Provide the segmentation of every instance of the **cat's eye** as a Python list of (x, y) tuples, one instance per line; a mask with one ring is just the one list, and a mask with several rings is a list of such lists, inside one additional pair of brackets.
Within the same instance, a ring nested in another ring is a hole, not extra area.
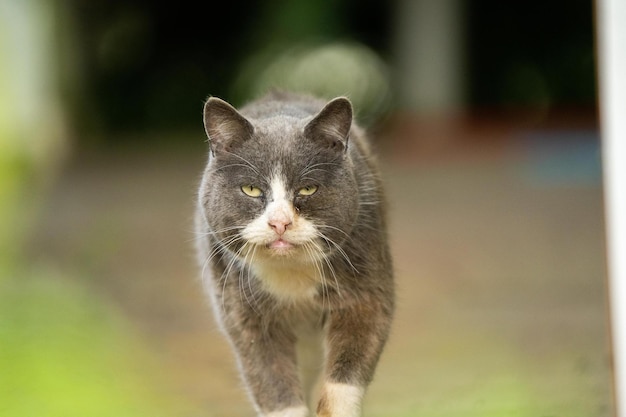
[(318, 187), (313, 185), (312, 185), (301, 188), (298, 192), (298, 195), (303, 196), (309, 196), (313, 194), (317, 191)]
[(241, 189), (247, 196), (256, 198), (261, 197), (263, 193), (261, 189), (260, 188), (249, 185), (245, 185), (241, 187)]

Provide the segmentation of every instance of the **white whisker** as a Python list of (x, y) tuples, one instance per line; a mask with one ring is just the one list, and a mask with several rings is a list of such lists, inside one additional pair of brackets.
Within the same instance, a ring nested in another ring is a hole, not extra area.
[[(323, 260), (327, 267), (329, 272), (333, 279), (334, 283), (334, 287), (333, 287), (336, 291), (339, 297), (342, 298), (342, 295), (340, 289), (340, 285), (336, 274), (335, 269), (332, 264), (332, 263), (327, 255), (317, 242), (313, 242), (312, 245), (320, 255), (322, 261)], [(327, 291), (329, 286), (327, 281), (326, 281)]]
[(233, 235), (223, 240), (219, 240), (215, 246), (211, 251), (206, 257), (202, 265), (201, 275), (201, 279), (206, 289), (206, 280), (205, 282), (206, 269), (209, 265), (211, 261), (216, 255), (221, 254), (222, 256), (228, 252), (228, 246), (238, 241), (241, 237), (237, 235)]
[(347, 237), (349, 239), (350, 239), (350, 235), (343, 230), (337, 227), (328, 225), (316, 225), (317, 228), (325, 228), (335, 230), (341, 233)]
[[(259, 314), (255, 307), (256, 301), (253, 290), (251, 284), (250, 269), (249, 265), (252, 263), (256, 249), (256, 245), (253, 245), (251, 250), (247, 247), (243, 262), (240, 268), (239, 275), (239, 285), (240, 293), (243, 293), (246, 302), (252, 309), (257, 314)], [(247, 268), (247, 285), (250, 295), (252, 298), (252, 303), (246, 291), (246, 287), (244, 281), (244, 272)], [(249, 264), (248, 260), (248, 256), (250, 256), (251, 260)], [(247, 242), (244, 246), (248, 245)]]
[(249, 167), (256, 175), (260, 177), (264, 177), (256, 166), (246, 159), (241, 156), (231, 152), (227, 152), (227, 154), (237, 158), (244, 162), (245, 166)]
[[(303, 245), (303, 247), (314, 266), (319, 276), (321, 282), (322, 290), (322, 311), (326, 310), (325, 309), (325, 302), (327, 297), (329, 297), (327, 284), (324, 272), (322, 267), (320, 263), (320, 258), (316, 257), (314, 252), (318, 249), (314, 246), (314, 243), (308, 243), (308, 242)], [(329, 301), (329, 308), (330, 306), (330, 298)]]
[(218, 169), (217, 167), (214, 172), (217, 172), (224, 169), (232, 167), (241, 167), (248, 168), (254, 170), (255, 173), (257, 173), (257, 171), (249, 165), (245, 164), (230, 164), (222, 166), (221, 165)]
[(325, 240), (327, 242), (333, 245), (333, 246), (342, 256), (350, 266), (356, 274), (358, 271), (349, 258), (349, 257), (343, 248), (337, 243), (321, 232), (317, 231), (318, 236)]
[(323, 166), (341, 166), (340, 164), (336, 163), (328, 162), (324, 162), (326, 163), (317, 163), (306, 167), (300, 175), (302, 177), (307, 175), (314, 171), (331, 172), (327, 169), (317, 168)]
[(343, 298), (340, 288), (339, 282), (336, 275), (334, 268), (331, 263), (327, 256), (325, 256), (321, 259), (323, 259), (328, 267), (331, 274), (335, 283), (335, 289), (337, 293), (340, 298)]
[(198, 240), (210, 236), (214, 236), (216, 237), (221, 234), (235, 230), (242, 230), (246, 227), (244, 226), (230, 226), (232, 227), (228, 227), (214, 231), (212, 230), (208, 230), (200, 232), (196, 231), (192, 234), (196, 235), (192, 238), (187, 241), (189, 242), (194, 240)]
[(247, 247), (248, 243), (245, 241), (243, 245), (236, 253), (231, 255), (231, 258), (224, 270), (220, 278), (220, 281), (223, 280), (222, 291), (222, 307), (225, 313), (225, 306), (224, 301), (226, 297), (224, 294), (226, 288), (226, 284), (233, 267), (237, 261), (240, 256), (242, 251)]

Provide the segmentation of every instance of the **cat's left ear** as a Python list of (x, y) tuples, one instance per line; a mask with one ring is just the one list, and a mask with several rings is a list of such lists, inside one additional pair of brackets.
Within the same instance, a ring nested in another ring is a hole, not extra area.
[(204, 123), (205, 131), (208, 137), (211, 150), (214, 154), (223, 151), (229, 152), (233, 148), (247, 140), (253, 135), (254, 131), (252, 124), (233, 107), (225, 101), (215, 97), (210, 97), (205, 104), (204, 109)]
[(347, 150), (348, 140), (353, 118), (353, 114), (351, 102), (346, 97), (339, 97), (330, 101), (306, 126), (304, 131), (306, 136), (320, 143), (327, 148), (342, 151)]

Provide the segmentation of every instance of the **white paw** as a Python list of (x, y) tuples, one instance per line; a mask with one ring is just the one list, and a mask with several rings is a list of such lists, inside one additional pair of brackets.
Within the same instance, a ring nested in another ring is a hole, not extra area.
[(293, 407), (288, 408), (278, 411), (271, 412), (262, 416), (264, 417), (308, 417), (308, 411), (307, 407), (303, 406)]
[(328, 416), (337, 417), (360, 417), (361, 404), (364, 393), (364, 388), (348, 384), (334, 383), (325, 383), (319, 409), (318, 410), (318, 416), (324, 417)]

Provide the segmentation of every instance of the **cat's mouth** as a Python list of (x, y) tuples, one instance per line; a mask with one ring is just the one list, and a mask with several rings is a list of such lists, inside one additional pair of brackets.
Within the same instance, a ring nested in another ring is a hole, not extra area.
[(270, 249), (279, 254), (286, 254), (292, 251), (296, 246), (296, 245), (282, 238), (280, 238), (266, 245), (268, 249)]

